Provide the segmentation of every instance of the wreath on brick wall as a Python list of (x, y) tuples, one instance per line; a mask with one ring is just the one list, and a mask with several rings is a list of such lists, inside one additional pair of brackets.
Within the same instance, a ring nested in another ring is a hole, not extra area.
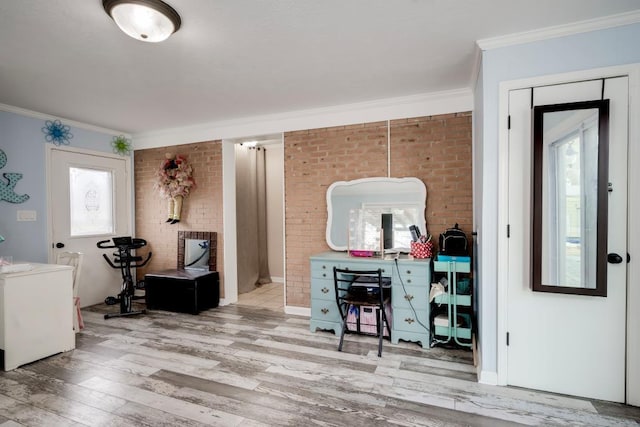
[(156, 181), (154, 186), (164, 198), (169, 199), (168, 214), (167, 222), (174, 224), (180, 221), (183, 198), (189, 195), (190, 191), (195, 188), (195, 182), (192, 176), (193, 169), (184, 156), (167, 153), (164, 160), (161, 165), (156, 174)]
[(192, 176), (194, 170), (185, 157), (179, 155), (167, 154), (165, 159), (162, 163), (156, 175), (156, 181), (155, 186), (162, 196), (166, 198), (172, 198), (178, 196), (186, 197), (189, 193), (191, 189), (195, 187), (195, 182)]

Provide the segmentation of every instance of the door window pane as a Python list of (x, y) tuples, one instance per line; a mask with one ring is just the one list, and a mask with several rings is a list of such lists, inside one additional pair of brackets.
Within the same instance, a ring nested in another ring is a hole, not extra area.
[(114, 233), (113, 192), (113, 177), (110, 171), (69, 167), (70, 187), (70, 236), (77, 236), (109, 234)]

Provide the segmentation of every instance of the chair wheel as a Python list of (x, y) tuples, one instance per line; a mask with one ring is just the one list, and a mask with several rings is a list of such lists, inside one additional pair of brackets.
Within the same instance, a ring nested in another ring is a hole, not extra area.
[(114, 305), (118, 303), (118, 299), (116, 297), (110, 296), (105, 299), (105, 304), (110, 305)]

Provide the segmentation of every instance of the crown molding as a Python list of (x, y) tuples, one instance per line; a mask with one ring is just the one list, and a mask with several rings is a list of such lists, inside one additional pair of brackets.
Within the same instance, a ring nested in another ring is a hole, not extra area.
[(482, 50), (488, 50), (515, 45), (571, 35), (621, 26), (633, 24), (640, 22), (640, 10), (636, 10), (629, 12), (581, 21), (569, 24), (554, 26), (502, 36), (482, 39), (476, 41), (477, 46)]
[(0, 104), (0, 111), (3, 111), (17, 114), (23, 116), (44, 120), (59, 120), (72, 127), (102, 133), (114, 135), (123, 135), (129, 138), (132, 136), (125, 132), (101, 127), (56, 116), (46, 114), (5, 104)]
[(264, 135), (303, 130), (372, 122), (468, 111), (473, 110), (473, 94), (469, 88), (422, 94), (335, 106), (244, 118), (225, 121), (204, 123), (190, 126), (133, 134), (134, 149), (142, 149), (185, 144), (204, 141), (245, 138), (255, 135)]

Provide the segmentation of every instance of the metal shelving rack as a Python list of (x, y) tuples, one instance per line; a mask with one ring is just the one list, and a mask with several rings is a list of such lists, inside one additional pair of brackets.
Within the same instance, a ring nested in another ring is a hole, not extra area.
[[(456, 344), (465, 347), (472, 347), (472, 337), (473, 317), (471, 309), (468, 318), (468, 324), (463, 327), (458, 325), (458, 307), (472, 307), (472, 293), (468, 294), (457, 294), (458, 273), (470, 273), (471, 269), (471, 261), (434, 261), (434, 272), (446, 272), (448, 284), (447, 293), (439, 295), (434, 298), (435, 303), (442, 305), (447, 304), (448, 326), (433, 325), (433, 330), (432, 345), (448, 343), (453, 339)], [(463, 343), (460, 339), (470, 340)]]

